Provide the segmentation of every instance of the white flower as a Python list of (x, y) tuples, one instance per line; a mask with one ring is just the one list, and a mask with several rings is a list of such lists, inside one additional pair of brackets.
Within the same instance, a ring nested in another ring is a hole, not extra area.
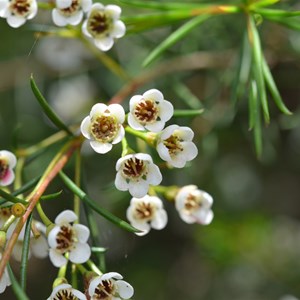
[(52, 262), (54, 266), (59, 267), (64, 266), (67, 262), (67, 258), (63, 255), (69, 252), (69, 260), (74, 263), (79, 264), (86, 262), (90, 258), (91, 250), (87, 242), (90, 233), (89, 228), (85, 226), (80, 224), (73, 224), (73, 222), (77, 220), (77, 215), (73, 211), (69, 210), (65, 210), (58, 215), (55, 220), (55, 225), (53, 229), (49, 232), (48, 239), (48, 243), (50, 247), (49, 255)]
[(194, 134), (192, 130), (188, 127), (181, 127), (177, 125), (170, 125), (163, 130), (160, 135), (158, 139), (156, 148), (158, 153), (160, 157), (173, 167), (180, 168), (184, 167), (187, 161), (190, 161), (196, 157), (198, 153), (198, 149), (192, 141)]
[[(6, 267), (1, 278), (0, 279), (0, 293), (3, 293), (5, 291), (6, 287), (11, 285), (11, 283), (10, 278), (8, 272)], [(2, 255), (0, 252), (0, 262), (2, 258)]]
[(127, 218), (132, 226), (142, 231), (142, 232), (136, 234), (141, 236), (146, 234), (150, 231), (151, 227), (154, 229), (159, 230), (163, 229), (166, 225), (168, 220), (167, 214), (163, 206), (162, 200), (155, 196), (146, 195), (142, 198), (132, 198), (129, 206), (127, 210)]
[(130, 284), (120, 279), (124, 278), (118, 273), (114, 272), (110, 272), (102, 275), (103, 276), (96, 277), (92, 279), (89, 285), (88, 292), (91, 300), (103, 299), (104, 300), (116, 300), (129, 299), (133, 296), (134, 292), (133, 288)]
[(52, 10), (52, 18), (54, 23), (58, 26), (65, 26), (69, 24), (74, 26), (79, 24), (83, 18), (84, 14), (84, 13), (89, 11), (92, 5), (92, 0), (56, 0), (56, 6), (57, 7)]
[(194, 185), (189, 185), (181, 188), (177, 194), (175, 198), (175, 204), (176, 208), (180, 215), (181, 219), (185, 222), (190, 224), (193, 223), (199, 223), (203, 225), (207, 225), (210, 224), (213, 218), (213, 213), (211, 207), (213, 203), (213, 199), (211, 195), (204, 191), (200, 190)]
[(70, 284), (60, 284), (54, 288), (49, 298), (46, 299), (49, 300), (55, 300), (59, 299), (70, 300), (85, 300), (87, 299), (85, 295), (81, 292), (80, 291), (73, 288), (72, 287)]
[(0, 0), (0, 17), (6, 18), (7, 22), (11, 27), (15, 28), (19, 27), (24, 24), (27, 20), (34, 18), (36, 14), (37, 14), (38, 8), (36, 0)]
[(129, 103), (130, 107), (130, 112), (128, 116), (128, 122), (130, 126), (134, 129), (139, 130), (148, 130), (154, 132), (160, 132), (164, 127), (166, 122), (172, 117), (174, 110), (173, 105), (169, 101), (165, 100), (163, 94), (159, 90), (155, 89), (151, 89), (146, 92), (142, 95), (136, 95), (131, 98)]
[(125, 120), (125, 114), (124, 110), (122, 106), (118, 104), (112, 104), (108, 106), (102, 103), (98, 103), (93, 106), (90, 112), (90, 115), (83, 120), (81, 124), (81, 131), (84, 136), (85, 137), (90, 140), (90, 144), (93, 149), (98, 153), (102, 154), (106, 153), (112, 149), (112, 145), (120, 142), (123, 138), (125, 134), (125, 131), (122, 124)]
[(116, 164), (116, 169), (117, 173), (115, 181), (115, 185), (119, 190), (124, 191), (129, 190), (130, 194), (134, 197), (140, 198), (146, 195), (148, 191), (149, 185), (158, 185), (162, 180), (162, 176), (158, 167), (154, 164), (150, 155), (141, 153), (135, 154), (130, 154), (123, 157), (118, 160)]
[(0, 152), (0, 186), (6, 186), (10, 184), (14, 181), (15, 176), (13, 170), (12, 170), (15, 166), (17, 161), (15, 155), (9, 151), (3, 150), (1, 151)]
[(92, 7), (88, 14), (87, 19), (83, 24), (82, 29), (83, 32), (87, 37), (95, 39), (94, 40), (95, 45), (102, 51), (107, 51), (112, 48), (114, 42), (114, 38), (120, 38), (125, 35), (126, 28), (124, 23), (119, 20), (121, 12), (121, 7), (114, 5), (109, 5), (105, 6), (100, 3), (94, 3)]

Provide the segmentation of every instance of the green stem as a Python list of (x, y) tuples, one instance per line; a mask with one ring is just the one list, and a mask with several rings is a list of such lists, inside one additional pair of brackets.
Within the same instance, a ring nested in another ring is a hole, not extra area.
[(36, 205), (36, 208), (40, 217), (42, 221), (45, 225), (47, 227), (53, 224), (49, 218), (48, 218), (44, 212), (40, 203), (39, 201)]
[(60, 267), (58, 273), (57, 278), (65, 278), (67, 267), (68, 263), (67, 262), (64, 266)]
[(98, 274), (98, 275), (102, 275), (103, 274), (95, 264), (90, 260), (88, 260), (87, 263), (91, 270)]
[(1, 231), (7, 232), (7, 231), (10, 226), (16, 219), (16, 217), (12, 215), (11, 215), (8, 220), (4, 223), (1, 229)]
[(157, 134), (152, 132), (144, 132), (135, 130), (128, 126), (126, 126), (125, 129), (125, 131), (132, 135), (133, 135), (143, 140), (149, 145), (154, 147), (156, 142)]
[[(81, 175), (81, 159), (80, 150), (78, 149), (75, 154), (75, 176), (74, 181), (76, 185), (80, 187)], [(79, 222), (80, 212), (80, 197), (79, 199), (78, 195), (74, 194), (74, 211), (77, 216), (78, 216), (77, 223)]]
[(76, 264), (76, 268), (79, 270), (82, 275), (83, 275), (87, 272), (89, 271), (81, 264)]

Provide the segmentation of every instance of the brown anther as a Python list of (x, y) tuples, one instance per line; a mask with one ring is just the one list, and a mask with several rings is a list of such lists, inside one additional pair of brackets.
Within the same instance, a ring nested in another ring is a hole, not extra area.
[(142, 177), (140, 176), (145, 175), (145, 166), (143, 161), (139, 159), (135, 158), (131, 158), (127, 160), (124, 165), (123, 172), (126, 177), (132, 178)]
[(139, 219), (144, 219), (148, 220), (152, 218), (153, 214), (154, 208), (150, 203), (145, 203), (143, 202), (138, 204), (135, 210), (136, 212), (136, 218)]
[(53, 300), (78, 300), (78, 298), (73, 294), (71, 290), (64, 289), (59, 291), (58, 291), (54, 297)]
[(172, 135), (162, 143), (166, 146), (168, 150), (170, 155), (176, 155), (179, 151), (183, 151), (183, 149), (181, 145), (180, 141), (178, 137), (174, 135)]
[(185, 209), (189, 211), (193, 211), (199, 209), (201, 206), (201, 200), (200, 198), (195, 196), (191, 194), (189, 194), (186, 199), (185, 204)]
[(60, 9), (61, 13), (67, 16), (71, 16), (72, 15), (78, 11), (80, 7), (80, 1), (76, 0), (72, 0), (72, 2), (70, 6), (66, 8), (62, 9)]
[(94, 11), (93, 11), (88, 20), (88, 24), (87, 28), (88, 28), (90, 33), (94, 36), (96, 35), (105, 34), (109, 29), (110, 25), (110, 21), (107, 17), (104, 12)]
[(55, 247), (63, 253), (67, 252), (72, 246), (74, 242), (74, 237), (72, 228), (69, 226), (61, 226), (60, 230), (56, 237), (57, 247)]
[(134, 110), (134, 114), (135, 116), (139, 121), (143, 125), (155, 122), (157, 120), (158, 112), (159, 112), (157, 106), (154, 101), (148, 100), (141, 100), (136, 106)]
[(105, 116), (104, 115), (97, 117), (92, 123), (91, 128), (91, 132), (95, 139), (99, 141), (104, 143), (106, 142), (110, 142), (114, 139), (118, 132), (119, 127), (116, 123), (115, 118), (111, 116)]
[(7, 174), (9, 167), (9, 166), (6, 160), (4, 159), (0, 159), (0, 179), (4, 179)]
[(28, 0), (12, 0), (10, 4), (10, 10), (11, 10), (13, 14), (20, 16), (25, 16), (29, 14), (30, 10), (30, 1)]
[(107, 300), (111, 299), (111, 297), (113, 294), (115, 288), (111, 281), (107, 280), (103, 280), (101, 284), (99, 284), (95, 290), (95, 292), (93, 296), (93, 299), (98, 299)]

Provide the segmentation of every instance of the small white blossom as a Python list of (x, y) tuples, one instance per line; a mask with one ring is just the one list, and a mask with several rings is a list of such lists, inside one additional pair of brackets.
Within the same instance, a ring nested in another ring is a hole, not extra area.
[(134, 290), (132, 286), (127, 282), (122, 280), (123, 277), (118, 273), (114, 272), (110, 272), (102, 275), (103, 276), (96, 277), (92, 279), (89, 285), (88, 292), (91, 300), (95, 300), (99, 299), (106, 300), (116, 300), (129, 299), (134, 295)]
[(52, 18), (54, 23), (58, 26), (65, 26), (69, 24), (74, 26), (79, 24), (82, 20), (85, 13), (89, 11), (92, 5), (92, 0), (56, 0), (56, 6), (57, 7), (52, 10)]
[(14, 172), (12, 169), (15, 167), (17, 161), (15, 155), (9, 151), (3, 150), (1, 151), (0, 152), (0, 186), (5, 186), (9, 185), (13, 182), (15, 177)]
[(37, 13), (38, 9), (37, 3), (36, 0), (0, 0), (0, 17), (6, 18), (7, 23), (13, 28), (17, 28), (23, 25), (26, 21), (31, 19), (34, 18)]
[(160, 157), (173, 167), (180, 168), (184, 167), (187, 161), (191, 161), (196, 157), (198, 153), (198, 149), (192, 141), (194, 136), (194, 132), (188, 127), (181, 127), (177, 125), (170, 125), (163, 130), (160, 135), (158, 139), (156, 148), (158, 153)]
[(68, 300), (85, 300), (87, 299), (85, 295), (81, 292), (80, 291), (73, 288), (72, 287), (70, 284), (60, 284), (54, 288), (49, 298), (46, 299), (49, 300), (57, 300), (61, 299)]
[(54, 266), (59, 267), (63, 266), (67, 263), (67, 259), (63, 254), (69, 253), (68, 259), (72, 262), (78, 264), (84, 263), (90, 258), (91, 252), (90, 246), (87, 243), (88, 238), (90, 233), (89, 228), (81, 224), (73, 224), (73, 222), (77, 220), (77, 215), (73, 211), (69, 210), (65, 210), (58, 215), (55, 220), (55, 225), (49, 233), (48, 238), (48, 243), (50, 247), (49, 255), (50, 259)]
[(135, 154), (130, 154), (123, 157), (118, 160), (116, 164), (116, 169), (117, 173), (115, 181), (115, 185), (119, 190), (124, 191), (129, 190), (130, 194), (134, 197), (140, 198), (146, 195), (148, 191), (149, 185), (158, 185), (162, 180), (162, 176), (160, 171), (158, 167), (154, 164), (150, 155), (141, 153)]
[(168, 219), (167, 214), (163, 206), (162, 200), (155, 196), (146, 195), (142, 198), (132, 198), (129, 206), (127, 210), (127, 218), (132, 226), (142, 231), (142, 232), (136, 234), (141, 236), (147, 234), (151, 228), (158, 230), (162, 229), (166, 226)]
[(175, 198), (175, 205), (178, 212), (180, 216), (183, 221), (190, 224), (193, 223), (199, 223), (203, 225), (207, 225), (210, 224), (213, 218), (213, 213), (211, 207), (213, 203), (213, 199), (211, 195), (204, 191), (200, 190), (194, 185), (189, 185), (181, 188), (177, 194)]
[(102, 154), (106, 153), (112, 149), (112, 145), (120, 142), (123, 138), (125, 134), (125, 130), (122, 124), (125, 120), (125, 114), (124, 110), (122, 106), (118, 104), (112, 104), (108, 106), (102, 103), (98, 103), (93, 106), (90, 112), (90, 115), (83, 120), (81, 124), (81, 131), (84, 136), (85, 137), (90, 140), (90, 144), (93, 149), (98, 153)]
[(83, 32), (87, 37), (95, 39), (94, 40), (95, 45), (102, 51), (107, 51), (112, 48), (115, 38), (120, 38), (125, 35), (126, 28), (124, 23), (119, 20), (121, 12), (121, 8), (116, 5), (109, 5), (105, 6), (100, 3), (94, 3), (92, 7), (88, 14), (87, 19), (83, 24), (82, 29)]
[[(3, 293), (5, 291), (6, 287), (11, 285), (11, 283), (10, 278), (8, 272), (6, 267), (1, 278), (0, 279), (0, 293)], [(2, 258), (2, 255), (0, 252), (0, 262)]]
[(155, 89), (151, 89), (146, 92), (142, 95), (136, 95), (131, 98), (129, 103), (130, 107), (130, 112), (128, 116), (128, 122), (130, 126), (134, 129), (139, 130), (148, 130), (154, 132), (160, 132), (164, 128), (165, 124), (173, 115), (174, 110), (173, 106), (169, 101), (165, 100), (163, 94), (159, 90)]

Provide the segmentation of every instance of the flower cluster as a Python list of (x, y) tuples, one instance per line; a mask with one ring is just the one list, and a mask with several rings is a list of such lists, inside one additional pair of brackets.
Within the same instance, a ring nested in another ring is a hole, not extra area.
[[(158, 89), (151, 89), (140, 95), (134, 95), (129, 102), (129, 111), (126, 116), (122, 105), (116, 104), (106, 105), (102, 103), (95, 104), (92, 108), (89, 115), (81, 122), (81, 131), (84, 137), (87, 138), (92, 148), (98, 153), (104, 154), (110, 151), (114, 145), (122, 141), (123, 150), (122, 155), (116, 163), (116, 171), (115, 184), (116, 188), (122, 191), (129, 191), (132, 197), (127, 213), (127, 218), (134, 227), (140, 230), (136, 235), (145, 235), (153, 228), (159, 230), (166, 226), (168, 218), (162, 202), (155, 194), (155, 187), (161, 184), (163, 178), (160, 169), (154, 162), (152, 157), (145, 153), (135, 153), (128, 145), (125, 135), (125, 131), (141, 138), (156, 149), (158, 155), (169, 167), (182, 168), (197, 156), (198, 150), (193, 141), (194, 134), (191, 128), (174, 125), (165, 126), (173, 115), (174, 109), (171, 102), (164, 99), (164, 95)], [(213, 214), (210, 208), (212, 204), (212, 197), (208, 194), (199, 190), (194, 186), (188, 186), (177, 190), (176, 194), (173, 198), (176, 207), (182, 220), (188, 223), (199, 223), (205, 225), (212, 221)]]
[[(126, 29), (125, 24), (120, 20), (121, 8), (116, 5), (109, 5), (105, 6), (100, 3), (93, 4), (91, 0), (55, 0), (55, 7), (52, 11), (52, 19), (54, 24), (60, 27), (63, 27), (68, 25), (77, 26), (82, 22), (82, 33), (88, 38), (93, 40), (96, 47), (103, 51), (107, 51), (112, 48), (115, 39), (123, 37), (125, 35)], [(38, 9), (38, 4), (36, 0), (0, 0), (0, 17), (5, 18), (7, 22), (11, 27), (16, 28), (20, 27), (28, 20), (32, 19), (37, 15)]]

